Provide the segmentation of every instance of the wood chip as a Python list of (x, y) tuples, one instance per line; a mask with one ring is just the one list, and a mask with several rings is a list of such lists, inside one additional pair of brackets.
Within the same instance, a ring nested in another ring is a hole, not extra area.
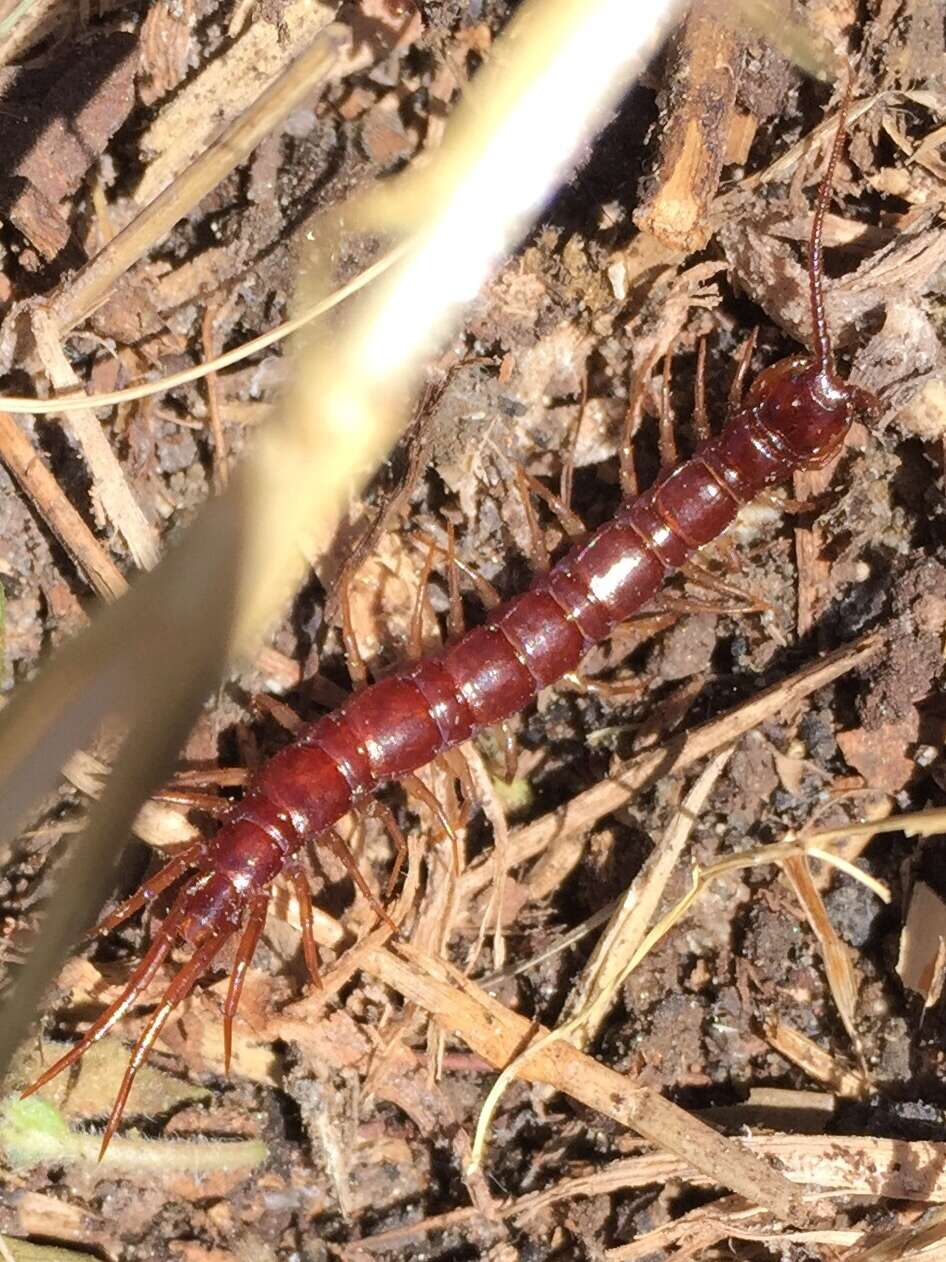
[[(6, 157), (12, 151), (24, 154), (8, 173), (22, 175), (54, 204), (77, 190), (92, 163), (98, 159), (110, 138), (126, 119), (134, 102), (134, 79), (138, 58), (137, 39), (126, 31), (98, 34), (94, 42), (70, 47), (40, 71), (17, 68), (2, 73), (5, 113), (0, 119)], [(38, 81), (45, 89), (37, 101), (31, 85)]]
[(655, 180), (632, 216), (636, 225), (668, 246), (687, 253), (703, 248), (712, 232), (706, 214), (716, 192), (728, 143), (745, 44), (744, 29), (726, 21), (713, 0), (698, 0), (691, 7), (675, 49), (670, 73), (672, 112), (661, 136), (660, 158)]
[(181, 83), (186, 75), (194, 49), (194, 0), (156, 0), (147, 13), (141, 29), (141, 65), (138, 83), (138, 92), (144, 104), (152, 105)]
[(908, 752), (915, 746), (919, 738), (919, 715), (914, 707), (912, 713), (906, 720), (870, 729), (862, 727), (837, 734), (837, 741), (846, 761), (862, 775), (868, 787), (887, 793), (896, 793), (906, 785), (916, 772), (915, 762)]
[(923, 997), (925, 1010), (935, 1006), (941, 997), (946, 965), (946, 903), (924, 882), (918, 881), (913, 888), (906, 919), (901, 935), (897, 971), (904, 985)]
[(295, 0), (280, 13), (279, 23), (263, 18), (253, 22), (225, 53), (213, 58), (164, 109), (140, 137), (140, 152), (148, 167), (134, 195), (140, 206), (149, 203), (201, 152), (208, 147), (223, 126), (232, 121), (270, 85), (335, 16), (334, 5), (311, 0)]

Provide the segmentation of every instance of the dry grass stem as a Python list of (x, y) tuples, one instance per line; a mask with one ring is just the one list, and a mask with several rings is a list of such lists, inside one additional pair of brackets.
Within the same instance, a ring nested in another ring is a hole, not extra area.
[[(655, 749), (642, 752), (615, 769), (614, 775), (571, 799), (566, 805), (511, 833), (508, 860), (511, 869), (535, 857), (560, 836), (580, 833), (609, 813), (623, 806), (637, 793), (660, 777), (684, 770), (733, 741), (767, 719), (789, 709), (799, 701), (869, 661), (882, 648), (883, 638), (873, 632), (834, 653), (829, 654), (728, 712)], [(488, 855), (472, 867), (463, 880), (464, 898), (470, 898), (494, 878), (493, 857)]]
[[(842, 1136), (754, 1135), (743, 1141), (751, 1151), (774, 1159), (789, 1179), (814, 1191), (938, 1204), (946, 1202), (946, 1145), (923, 1141), (902, 1141)], [(524, 1226), (560, 1202), (653, 1186), (663, 1186), (677, 1179), (705, 1185), (708, 1181), (672, 1155), (660, 1151), (614, 1161), (596, 1171), (565, 1177), (542, 1191), (508, 1199), (497, 1207), (502, 1219), (522, 1219)], [(392, 1250), (428, 1234), (471, 1227), (480, 1217), (475, 1207), (466, 1207), (359, 1240), (359, 1248), (374, 1253)], [(855, 1258), (849, 1262), (892, 1262), (901, 1255), (887, 1252), (880, 1258)]]
[(315, 84), (327, 81), (350, 46), (351, 31), (334, 22), (324, 29), (311, 44), (216, 141), (166, 188), (55, 295), (49, 305), (50, 317), (62, 336), (96, 309), (124, 274), (135, 263), (228, 174), (249, 157), (256, 145), (312, 91)]
[[(522, 1067), (526, 1079), (551, 1085), (686, 1160), (712, 1180), (740, 1193), (788, 1222), (804, 1222), (808, 1213), (791, 1185), (768, 1164), (747, 1152), (741, 1144), (727, 1139), (648, 1088), (639, 1086), (568, 1044), (558, 1040), (537, 1053)], [(551, 1033), (504, 1007), (444, 961), (426, 956), (404, 943), (365, 956), (363, 968), (430, 1013), (446, 1032), (460, 1036), (469, 1047), (498, 1069), (506, 1066), (535, 1035), (540, 1039)]]
[(45, 522), (88, 579), (97, 593), (107, 599), (114, 599), (126, 592), (127, 584), (121, 572), (73, 506), (33, 444), (9, 413), (0, 412), (0, 457)]
[[(862, 1058), (860, 1041), (856, 1029), (856, 1006), (859, 984), (850, 950), (840, 938), (832, 923), (822, 897), (812, 877), (809, 854), (788, 857), (782, 864), (782, 869), (802, 907), (819, 944), (830, 989), (843, 1024), (858, 1056)], [(819, 857), (825, 858), (828, 852), (819, 850)], [(860, 875), (859, 869), (852, 869)]]
[(657, 1250), (673, 1249), (672, 1257), (680, 1262), (706, 1256), (706, 1251), (722, 1241), (730, 1239), (756, 1241), (776, 1246), (809, 1245), (847, 1246), (859, 1242), (865, 1233), (857, 1229), (841, 1230), (825, 1228), (808, 1231), (788, 1231), (765, 1211), (749, 1205), (741, 1197), (725, 1197), (691, 1211), (681, 1217), (651, 1231), (626, 1245), (607, 1250), (603, 1254), (603, 1262), (638, 1262), (654, 1256)]
[[(729, 856), (703, 869), (694, 866), (691, 889), (642, 938), (620, 973), (609, 977), (610, 986), (601, 988), (578, 1015), (563, 1025), (533, 1041), (512, 1061), (506, 1065), (490, 1092), (481, 1110), (474, 1142), (474, 1155), (479, 1160), (485, 1150), (489, 1128), (502, 1095), (513, 1079), (521, 1075), (525, 1066), (535, 1055), (545, 1051), (590, 1020), (593, 1028), (612, 1000), (615, 989), (677, 923), (715, 878), (730, 872), (773, 862), (784, 864), (805, 855), (805, 841), (788, 840), (781, 843)], [(712, 764), (690, 794), (697, 800), (709, 792), (721, 769)], [(850, 873), (886, 902), (890, 901), (889, 892), (872, 878), (853, 867)], [(819, 850), (819, 857), (830, 864), (834, 857), (827, 851)], [(691, 804), (687, 814), (695, 811)]]
[(800, 1068), (814, 1080), (822, 1083), (839, 1096), (853, 1098), (862, 1098), (867, 1095), (870, 1085), (865, 1074), (841, 1064), (831, 1054), (820, 1047), (811, 1039), (778, 1017), (764, 1024), (764, 1033), (767, 1040), (782, 1056)]
[(286, 339), (354, 294), (382, 274), (409, 250), (411, 242), (405, 241), (386, 251), (372, 264), (326, 297), (322, 297), (304, 307), (299, 314), (263, 334), (214, 358), (180, 371), (114, 391), (89, 394), (67, 394), (51, 400), (18, 396), (0, 396), (0, 407), (11, 413), (32, 414), (63, 414), (85, 409), (116, 406), (161, 394), (219, 372)]
[[(97, 497), (107, 518), (124, 538), (136, 567), (150, 569), (157, 563), (159, 554), (157, 533), (148, 521), (136, 499), (112, 446), (91, 409), (76, 409), (70, 414), (68, 425), (84, 457)], [(75, 390), (79, 382), (62, 349), (55, 327), (46, 309), (38, 309), (32, 315), (32, 325), (38, 353), (53, 390)]]
[(595, 1038), (616, 995), (627, 976), (643, 960), (641, 949), (657, 910), (704, 806), (732, 753), (731, 745), (716, 754), (695, 782), (663, 835), (628, 889), (596, 946), (567, 1004), (564, 1015), (575, 1012), (556, 1033), (583, 1049)]

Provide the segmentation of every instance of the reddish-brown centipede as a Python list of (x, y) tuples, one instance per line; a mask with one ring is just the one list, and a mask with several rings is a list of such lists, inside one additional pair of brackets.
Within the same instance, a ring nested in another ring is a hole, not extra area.
[(566, 553), (524, 593), (493, 610), (484, 625), (466, 632), (440, 654), (406, 665), (390, 676), (357, 692), (338, 710), (301, 728), (292, 742), (252, 775), (242, 801), (233, 806), (216, 835), (181, 852), (99, 927), (109, 930), (176, 883), (181, 883), (169, 912), (120, 997), (94, 1021), (78, 1043), (28, 1088), (27, 1095), (74, 1063), (128, 1011), (157, 974), (176, 941), (192, 945), (193, 955), (171, 982), (136, 1043), (103, 1136), (103, 1154), (119, 1122), (134, 1078), (167, 1020), (231, 937), (240, 932), (224, 1013), (226, 1057), (229, 1061), (232, 1024), (246, 972), (264, 925), (272, 882), (283, 873), (292, 881), (302, 910), (304, 953), (311, 972), (317, 976), (311, 896), (298, 856), (308, 839), (337, 851), (342, 843), (331, 828), (344, 814), (373, 797), (382, 784), (407, 776), (457, 744), (525, 707), (542, 689), (575, 669), (586, 651), (644, 605), (694, 551), (718, 536), (756, 494), (797, 471), (821, 466), (838, 451), (855, 415), (873, 409), (874, 399), (836, 374), (824, 305), (822, 245), (823, 224), (844, 132), (846, 100), (814, 211), (808, 262), (814, 354), (789, 357), (762, 372), (718, 436), (704, 441), (690, 459), (663, 473), (648, 491), (622, 503), (615, 517)]

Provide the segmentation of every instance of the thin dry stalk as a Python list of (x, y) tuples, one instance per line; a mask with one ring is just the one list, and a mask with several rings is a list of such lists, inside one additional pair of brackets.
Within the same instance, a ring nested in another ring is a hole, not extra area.
[(808, 1076), (830, 1088), (833, 1092), (842, 1097), (863, 1098), (869, 1091), (869, 1082), (865, 1075), (845, 1066), (801, 1032), (795, 1029), (779, 1018), (765, 1023), (763, 1028), (766, 1039), (777, 1052), (803, 1070)]
[[(946, 1200), (946, 1145), (922, 1141), (900, 1141), (841, 1136), (755, 1135), (743, 1141), (750, 1150), (774, 1159), (789, 1179), (814, 1191), (941, 1204)], [(705, 1186), (709, 1181), (671, 1155), (659, 1151), (614, 1161), (595, 1171), (567, 1177), (538, 1192), (507, 1200), (497, 1208), (502, 1219), (516, 1218), (526, 1224), (564, 1201), (612, 1194), (650, 1186), (661, 1186), (680, 1180)], [(472, 1205), (387, 1231), (359, 1241), (359, 1248), (375, 1253), (401, 1247), (430, 1233), (473, 1228), (481, 1217)], [(852, 1257), (849, 1262), (892, 1262), (901, 1255), (887, 1253), (881, 1258)]]
[(807, 1231), (786, 1231), (768, 1215), (753, 1207), (747, 1207), (741, 1198), (727, 1198), (723, 1201), (701, 1207), (680, 1219), (655, 1230), (629, 1244), (605, 1251), (603, 1255), (604, 1262), (637, 1262), (662, 1248), (673, 1247), (673, 1262), (684, 1262), (706, 1256), (706, 1251), (725, 1239), (755, 1241), (773, 1246), (808, 1245), (823, 1245), (839, 1247), (855, 1244), (866, 1234), (860, 1229), (819, 1229)]
[[(623, 806), (637, 793), (658, 778), (680, 772), (732, 742), (768, 718), (789, 709), (799, 701), (870, 660), (883, 647), (883, 637), (873, 632), (809, 665), (741, 705), (654, 750), (645, 751), (617, 767), (613, 775), (511, 835), (508, 862), (513, 868), (540, 854), (556, 839), (584, 831), (605, 815)], [(487, 856), (472, 867), (463, 879), (463, 897), (469, 900), (494, 878), (494, 856)]]
[(831, 921), (821, 895), (813, 879), (808, 855), (800, 855), (787, 859), (782, 866), (785, 874), (805, 912), (810, 925), (818, 940), (830, 989), (846, 1031), (862, 1062), (861, 1046), (856, 1027), (856, 1004), (859, 987), (857, 975), (849, 949), (840, 938)]
[[(113, 449), (92, 410), (74, 410), (70, 415), (68, 425), (82, 453), (98, 499), (108, 519), (124, 538), (135, 564), (140, 568), (153, 568), (159, 557), (157, 533), (148, 521), (136, 499)], [(52, 387), (57, 390), (74, 390), (79, 384), (78, 378), (65, 356), (55, 326), (46, 310), (41, 308), (32, 313), (32, 321), (37, 350)]]
[(286, 339), (369, 284), (405, 255), (411, 245), (408, 240), (389, 249), (375, 262), (326, 297), (322, 297), (304, 307), (297, 316), (281, 323), (270, 330), (212, 359), (157, 379), (113, 391), (94, 394), (66, 395), (51, 400), (18, 396), (0, 396), (0, 407), (11, 413), (30, 414), (70, 413), (82, 409), (116, 406), (161, 394), (201, 379), (212, 373), (217, 373)]
[(629, 974), (642, 961), (641, 949), (670, 879), (678, 864), (702, 809), (733, 752), (731, 746), (719, 752), (703, 771), (677, 811), (671, 823), (629, 888), (597, 944), (569, 1000), (564, 1015), (575, 1013), (558, 1031), (578, 1048), (585, 1048), (596, 1037), (616, 995)]
[(96, 592), (107, 599), (116, 599), (128, 588), (123, 575), (73, 506), (33, 445), (10, 414), (0, 411), (0, 457), (49, 528), (88, 578)]
[[(691, 889), (660, 921), (646, 932), (634, 954), (625, 964), (624, 973), (613, 982), (617, 986), (674, 927), (715, 878), (726, 873), (773, 862), (783, 863), (806, 852), (806, 844), (791, 838), (781, 843), (726, 857), (704, 870), (694, 866)], [(490, 1092), (481, 1110), (474, 1142), (474, 1157), (480, 1159), (485, 1149), (489, 1128), (502, 1095), (514, 1078), (521, 1076), (524, 1066), (536, 1055), (565, 1039), (586, 1019), (586, 1013), (597, 1015), (591, 1005), (567, 1023), (529, 1043), (503, 1070)], [(833, 855), (812, 845), (809, 851), (825, 861), (836, 865), (860, 881), (886, 902), (891, 901), (887, 889), (865, 873)], [(610, 1002), (614, 988), (600, 992), (595, 1001), (596, 1008), (605, 1009)]]
[(50, 317), (62, 336), (85, 318), (104, 300), (118, 280), (238, 165), (248, 158), (257, 144), (313, 91), (316, 85), (327, 82), (351, 46), (351, 31), (338, 23), (332, 23), (318, 35), (311, 45), (286, 70), (222, 135), (60, 290), (50, 303)]
[(508, 869), (509, 830), (503, 805), (495, 790), (493, 782), (478, 750), (471, 743), (463, 752), (470, 777), (477, 794), (477, 800), (491, 826), (496, 864), (496, 875), (481, 929), (467, 960), (467, 970), (472, 970), (491, 920), (493, 924), (492, 948), (494, 969), (500, 970), (505, 962), (505, 940), (503, 931), (504, 919), (503, 915)]
[[(792, 1185), (769, 1165), (750, 1154), (742, 1144), (727, 1139), (648, 1088), (639, 1086), (566, 1043), (559, 1041), (539, 1051), (523, 1068), (523, 1077), (556, 1088), (686, 1160), (713, 1182), (730, 1188), (789, 1223), (806, 1222), (809, 1213)], [(427, 1011), (449, 1033), (459, 1035), (470, 1048), (496, 1067), (507, 1065), (536, 1033), (540, 1039), (551, 1033), (506, 1008), (445, 962), (426, 956), (404, 943), (365, 956), (363, 968)]]

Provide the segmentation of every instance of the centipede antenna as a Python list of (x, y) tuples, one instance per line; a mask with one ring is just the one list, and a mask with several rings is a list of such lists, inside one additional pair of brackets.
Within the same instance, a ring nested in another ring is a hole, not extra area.
[(833, 368), (833, 353), (826, 313), (824, 290), (823, 244), (823, 229), (836, 168), (847, 129), (846, 124), (853, 91), (853, 73), (849, 73), (839, 112), (838, 128), (835, 134), (827, 166), (818, 191), (813, 220), (809, 248), (809, 277), (813, 340), (816, 363), (819, 369), (830, 372)]

